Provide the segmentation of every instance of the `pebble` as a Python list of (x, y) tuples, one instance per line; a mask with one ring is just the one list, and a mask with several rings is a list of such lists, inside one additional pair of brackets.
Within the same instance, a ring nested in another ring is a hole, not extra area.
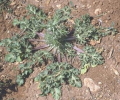
[(39, 94), (36, 94), (36, 98), (39, 98)]
[(39, 0), (36, 0), (34, 1), (39, 2)]
[(98, 4), (102, 6), (102, 5), (105, 3), (101, 2)]
[(103, 96), (104, 95), (99, 95), (99, 98), (102, 98)]
[(111, 8), (110, 13), (113, 14), (114, 12), (113, 8), (112, 10)]
[(13, 64), (9, 63), (8, 66), (9, 64), (9, 66)]
[(90, 4), (87, 4), (87, 7), (88, 9), (92, 7), (91, 6)]
[(100, 88), (100, 86), (96, 85), (92, 79), (90, 78), (85, 78), (84, 81), (84, 86), (85, 86), (89, 88), (91, 92), (95, 92), (99, 90)]
[(111, 19), (109, 15), (107, 19), (108, 20), (110, 20)]
[(30, 82), (30, 84), (33, 84), (34, 80), (35, 79), (31, 79)]
[(103, 82), (98, 82), (99, 85), (103, 84), (101, 83)]
[(61, 4), (56, 5), (57, 8), (60, 9), (61, 9)]
[(0, 48), (0, 52), (4, 51), (2, 50), (4, 49)]
[(19, 63), (20, 62), (15, 62), (14, 65), (18, 65)]
[(98, 9), (95, 9), (94, 13), (97, 15), (99, 15), (101, 12), (101, 8), (96, 8)]

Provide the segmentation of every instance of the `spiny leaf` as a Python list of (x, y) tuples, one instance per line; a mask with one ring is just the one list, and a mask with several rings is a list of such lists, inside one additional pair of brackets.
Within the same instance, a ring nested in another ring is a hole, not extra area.
[(84, 49), (85, 52), (84, 53), (80, 53), (79, 56), (82, 62), (82, 68), (85, 68), (87, 70), (85, 67), (86, 67), (86, 64), (89, 64), (90, 67), (96, 67), (96, 66), (104, 63), (104, 59), (103, 58), (100, 54), (101, 53), (99, 53), (95, 50), (96, 49), (91, 46), (86, 46)]
[(5, 61), (12, 62), (16, 61), (16, 56), (14, 54), (10, 53), (5, 56)]
[(61, 89), (59, 88), (54, 88), (54, 90), (52, 92), (53, 97), (55, 100), (59, 100), (61, 96)]
[(16, 81), (19, 86), (23, 85), (25, 81), (24, 80), (20, 74), (19, 76), (18, 74), (17, 79)]
[(80, 89), (81, 85), (82, 87), (80, 79), (75, 75), (73, 73), (72, 76), (70, 80), (70, 84), (76, 87), (79, 87)]
[(81, 82), (78, 76), (76, 75), (79, 75), (79, 70), (75, 68), (73, 68), (73, 66), (67, 63), (54, 63), (50, 64), (49, 66), (47, 66), (45, 70), (38, 75), (35, 79), (36, 81), (40, 82), (40, 88), (42, 92), (42, 95), (46, 95), (50, 93), (52, 93), (53, 97), (57, 100), (60, 98), (61, 92), (61, 85), (65, 83), (68, 83), (69, 81), (69, 85), (70, 84), (77, 87), (81, 87)]

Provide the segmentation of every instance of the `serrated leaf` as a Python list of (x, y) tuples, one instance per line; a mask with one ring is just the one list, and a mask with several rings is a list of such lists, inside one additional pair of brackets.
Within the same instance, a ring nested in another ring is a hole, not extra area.
[[(61, 92), (60, 93), (61, 89), (61, 85), (64, 83), (68, 83), (72, 85), (77, 87), (81, 87), (81, 82), (79, 78), (76, 76), (79, 75), (79, 70), (75, 68), (73, 68), (73, 66), (67, 63), (60, 63), (56, 62), (58, 63), (53, 63), (46, 67), (46, 70), (45, 70), (38, 75), (36, 79), (36, 80), (40, 82), (40, 88), (42, 92), (42, 95), (47, 95), (48, 93), (52, 93), (53, 97), (57, 100), (58, 100)], [(49, 88), (47, 87), (48, 85), (49, 87)], [(75, 72), (75, 76), (74, 74)]]
[(72, 85), (80, 88), (82, 86), (81, 83), (80, 79), (76, 76), (73, 74), (72, 75), (72, 76), (70, 80), (71, 80), (70, 83)]
[(21, 80), (17, 80), (18, 85), (20, 86), (24, 84), (24, 79), (19, 79)]
[(12, 62), (14, 62), (16, 60), (16, 56), (14, 54), (10, 53), (5, 56), (5, 61)]
[[(82, 18), (81, 19), (77, 19), (73, 28), (73, 33), (71, 30), (68, 24), (67, 26), (64, 24), (68, 23), (68, 19), (71, 20), (70, 13), (70, 8), (67, 6), (62, 9), (57, 10), (53, 16), (52, 18), (46, 18), (46, 14), (43, 12), (38, 8), (34, 6), (29, 5), (27, 8), (28, 12), (28, 16), (24, 16), (21, 20), (14, 19), (13, 25), (17, 25), (23, 30), (25, 34), (20, 35), (17, 35), (9, 39), (5, 39), (5, 41), (0, 42), (0, 45), (5, 46), (6, 46), (9, 53), (5, 58), (7, 61), (14, 62), (16, 61), (19, 62), (24, 60), (26, 63), (21, 65), (20, 68), (20, 74), (17, 78), (17, 81), (19, 85), (25, 84), (24, 83), (25, 79), (33, 70), (33, 66), (31, 65), (40, 65), (44, 62), (46, 64), (48, 64), (48, 60), (50, 60), (50, 63), (43, 72), (40, 73), (35, 79), (35, 80), (40, 82), (40, 88), (43, 96), (47, 95), (52, 92), (53, 97), (57, 100), (60, 98), (61, 94), (61, 88), (62, 84), (70, 84), (77, 87), (81, 87), (81, 82), (78, 76), (80, 73), (80, 71), (71, 65), (67, 63), (62, 63), (63, 60), (61, 55), (64, 55), (69, 58), (72, 57), (72, 58), (78, 56), (81, 60), (82, 65), (81, 74), (83, 74), (87, 71), (89, 67), (94, 67), (104, 62), (103, 58), (100, 54), (95, 51), (97, 50), (90, 46), (86, 46), (82, 53), (76, 53), (73, 49), (74, 45), (76, 42), (80, 43), (78, 44), (76, 45), (83, 47), (79, 44), (85, 44), (87, 45), (91, 40), (97, 40), (103, 36), (110, 34), (111, 30), (114, 28), (110, 28), (106, 30), (106, 34), (102, 31), (106, 29), (98, 30), (97, 28), (90, 24), (91, 23), (91, 19), (89, 15), (82, 16)], [(50, 47), (50, 49), (38, 48), (39, 49), (45, 49), (37, 51), (34, 49), (37, 44), (33, 42), (29, 41), (29, 39), (32, 39), (38, 42), (39, 40), (40, 39), (40, 42), (44, 42), (42, 47), (45, 47), (44, 45), (48, 45), (46, 47)], [(36, 32), (43, 32), (41, 31), (45, 32), (44, 36), (40, 38), (39, 38), (36, 34)], [(80, 52), (81, 51), (77, 49), (77, 51), (79, 51)], [(43, 40), (41, 40), (41, 38), (43, 38)]]
[(16, 19), (14, 19), (13, 24), (14, 26), (19, 25), (20, 22)]
[(53, 97), (55, 100), (59, 100), (61, 96), (61, 92), (60, 88), (54, 88), (52, 92)]
[(86, 70), (87, 71), (86, 65), (89, 64), (90, 67), (96, 67), (96, 66), (104, 63), (104, 58), (100, 55), (101, 54), (97, 52), (96, 49), (91, 46), (86, 46), (84, 49), (85, 53), (83, 53), (79, 54), (79, 56), (82, 62), (82, 66), (83, 70), (82, 69), (83, 73), (82, 71), (83, 74)]
[(39, 81), (39, 77), (35, 77), (34, 81), (38, 82)]
[(25, 81), (24, 82), (24, 78), (20, 75), (19, 76), (18, 74), (17, 79), (16, 81), (19, 86), (23, 85)]
[(16, 59), (17, 62), (21, 62), (22, 60), (20, 56), (19, 55)]

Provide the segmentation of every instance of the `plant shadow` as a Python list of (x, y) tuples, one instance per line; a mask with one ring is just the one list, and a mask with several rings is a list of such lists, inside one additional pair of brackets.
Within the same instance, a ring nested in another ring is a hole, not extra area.
[(7, 94), (11, 94), (13, 92), (17, 92), (17, 84), (16, 83), (12, 83), (12, 80), (10, 79), (5, 82), (1, 80), (0, 81), (0, 100), (3, 100), (3, 97), (7, 96), (5, 95)]

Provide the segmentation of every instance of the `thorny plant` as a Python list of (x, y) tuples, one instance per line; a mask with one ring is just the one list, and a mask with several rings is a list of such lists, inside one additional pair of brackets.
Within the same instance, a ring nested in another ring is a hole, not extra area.
[(62, 84), (68, 84), (68, 83), (73, 86), (80, 87), (81, 87), (81, 82), (79, 78), (77, 77), (80, 73), (80, 71), (79, 70), (75, 68), (71, 65), (67, 63), (60, 63), (56, 62), (56, 63), (51, 64), (48, 66), (47, 66), (45, 70), (38, 75), (35, 79), (35, 81), (41, 82), (40, 83), (40, 85), (39, 86), (42, 92), (42, 94), (40, 95), (45, 96), (50, 93), (51, 93), (56, 100), (58, 100), (59, 99), (61, 95), (61, 90), (60, 92)]
[[(74, 86), (81, 87), (81, 82), (78, 76), (78, 75), (83, 74), (87, 71), (89, 67), (96, 67), (96, 66), (104, 63), (104, 60), (102, 56), (101, 57), (101, 52), (97, 52), (95, 48), (89, 45), (90, 40), (98, 40), (104, 36), (111, 34), (115, 34), (118, 32), (112, 27), (107, 28), (97, 27), (91, 25), (91, 19), (89, 15), (85, 15), (81, 18), (75, 20), (75, 25), (74, 23), (73, 28), (74, 32), (71, 32), (71, 30), (69, 27), (68, 20), (72, 18), (70, 15), (71, 10), (67, 5), (63, 8), (56, 11), (54, 15), (50, 19), (42, 10), (30, 5), (27, 7), (28, 13), (28, 14), (20, 20), (15, 19), (13, 23), (13, 25), (20, 27), (24, 32), (16, 35), (11, 38), (2, 40), (0, 43), (1, 46), (5, 46), (7, 49), (8, 53), (5, 57), (5, 60), (9, 62), (21, 62), (23, 63), (19, 65), (20, 70), (20, 74), (17, 77), (17, 81), (18, 85), (23, 85), (25, 81), (26, 77), (27, 77), (32, 73), (35, 66), (39, 66), (43, 64), (48, 65), (35, 79), (36, 81), (40, 82), (40, 88), (43, 96), (48, 94), (51, 93), (56, 100), (60, 98), (61, 94), (61, 90), (62, 84), (69, 84)], [(73, 67), (74, 64), (68, 61), (69, 57), (71, 59), (75, 58), (81, 61), (81, 64), (78, 69)], [(84, 48), (79, 48), (79, 47), (83, 47)], [(63, 61), (65, 60), (66, 62)]]

